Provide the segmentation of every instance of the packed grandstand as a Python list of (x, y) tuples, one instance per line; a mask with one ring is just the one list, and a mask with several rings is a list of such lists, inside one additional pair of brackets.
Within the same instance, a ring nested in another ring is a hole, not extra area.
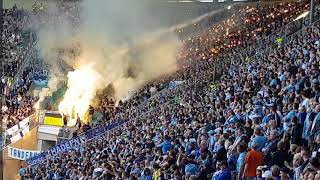
[[(183, 45), (177, 54), (178, 62), (178, 70), (145, 84), (128, 100), (116, 102), (107, 94), (99, 94), (97, 104), (93, 109), (102, 113), (103, 117), (97, 124), (79, 125), (71, 142), (82, 144), (68, 149), (43, 153), (28, 161), (29, 166), (20, 168), (19, 174), (22, 179), (40, 180), (45, 179), (72, 179), (76, 180), (97, 179), (149, 180), (170, 179), (229, 180), (233, 179), (298, 180), (320, 179), (320, 40), (319, 1), (315, 1), (314, 22), (309, 22), (309, 18), (296, 18), (310, 9), (309, 1), (302, 0), (294, 2), (276, 2), (264, 4), (245, 4), (240, 6), (229, 16), (223, 16), (214, 20), (209, 17), (189, 26), (175, 29)], [(37, 53), (29, 53), (37, 42), (35, 35), (28, 27), (36, 13), (39, 29), (50, 17), (44, 8), (35, 8), (33, 12), (27, 12), (14, 7), (4, 11), (4, 30), (2, 35), (4, 46), (2, 50), (0, 93), (4, 103), (2, 107), (3, 118), (2, 125), (9, 129), (35, 112), (34, 106), (38, 99), (30, 91), (36, 83), (47, 80), (50, 70)], [(78, 20), (77, 13), (78, 9), (75, 3), (70, 6), (61, 6), (61, 12), (73, 19), (76, 25)]]

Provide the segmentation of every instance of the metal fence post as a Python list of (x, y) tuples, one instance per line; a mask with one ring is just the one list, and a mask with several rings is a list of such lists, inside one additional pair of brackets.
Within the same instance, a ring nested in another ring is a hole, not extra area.
[(314, 0), (310, 0), (310, 20), (309, 24), (311, 25), (313, 23), (314, 17)]

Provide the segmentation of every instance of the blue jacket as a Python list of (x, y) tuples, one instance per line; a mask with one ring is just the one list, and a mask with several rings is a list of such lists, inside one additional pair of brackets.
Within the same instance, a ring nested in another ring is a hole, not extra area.
[(231, 172), (229, 168), (226, 168), (228, 169), (224, 169), (221, 173), (219, 173), (215, 179), (216, 180), (231, 180)]
[(306, 120), (304, 122), (303, 127), (302, 138), (304, 139), (308, 139), (309, 135), (310, 137), (310, 132), (312, 124), (310, 122), (310, 117), (312, 113), (310, 112), (308, 112), (307, 115)]
[(299, 114), (300, 124), (304, 124), (305, 120), (306, 120), (307, 112), (302, 112), (300, 113)]
[(166, 140), (164, 141), (158, 146), (162, 148), (162, 152), (163, 154), (167, 154), (169, 150), (170, 151), (172, 147), (172, 144), (170, 143), (171, 142)]

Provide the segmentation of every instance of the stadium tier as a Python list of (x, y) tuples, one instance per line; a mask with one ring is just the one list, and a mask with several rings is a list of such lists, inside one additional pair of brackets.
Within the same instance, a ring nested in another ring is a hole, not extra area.
[[(0, 91), (5, 103), (2, 107), (3, 125), (6, 129), (4, 143), (10, 158), (23, 161), (21, 168), (16, 170), (20, 179), (40, 180), (44, 179), (55, 180), (65, 179), (80, 180), (160, 180), (299, 180), (320, 179), (320, 3), (314, 0), (314, 22), (309, 22), (310, 2), (302, 0), (293, 2), (289, 1), (229, 4), (202, 8), (196, 14), (193, 8), (189, 15), (195, 18), (184, 24), (179, 16), (173, 19), (177, 26), (171, 26), (148, 33), (135, 27), (141, 20), (127, 22), (132, 29), (127, 33), (125, 21), (117, 16), (112, 24), (123, 28), (106, 27), (101, 33), (102, 24), (97, 16), (117, 14), (117, 2), (114, 9), (95, 6), (90, 3), (74, 1), (66, 3), (59, 1), (58, 5), (47, 4), (35, 7), (33, 12), (13, 8), (4, 11), (4, 30), (2, 36), (5, 45), (2, 54)], [(11, 146), (18, 141), (22, 141), (33, 128), (37, 128), (39, 138), (53, 139), (48, 134), (55, 134), (53, 144), (41, 142), (42, 146), (35, 151)], [(145, 18), (143, 28), (147, 29), (152, 15)], [(47, 32), (55, 32), (56, 37), (49, 37)], [(132, 15), (141, 18), (137, 9)], [(117, 36), (117, 31), (123, 32), (122, 36)], [(120, 3), (121, 9), (129, 8)], [(174, 56), (174, 63), (167, 61)], [(100, 12), (104, 8), (109, 12)], [(107, 62), (101, 64), (101, 58)]]

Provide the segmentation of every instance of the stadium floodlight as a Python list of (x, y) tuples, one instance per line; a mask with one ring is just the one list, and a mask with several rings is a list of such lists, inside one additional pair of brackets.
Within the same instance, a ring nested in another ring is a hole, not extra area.
[(311, 11), (307, 11), (305, 12), (300, 15), (295, 19), (293, 20), (296, 21), (307, 16), (310, 12)]

